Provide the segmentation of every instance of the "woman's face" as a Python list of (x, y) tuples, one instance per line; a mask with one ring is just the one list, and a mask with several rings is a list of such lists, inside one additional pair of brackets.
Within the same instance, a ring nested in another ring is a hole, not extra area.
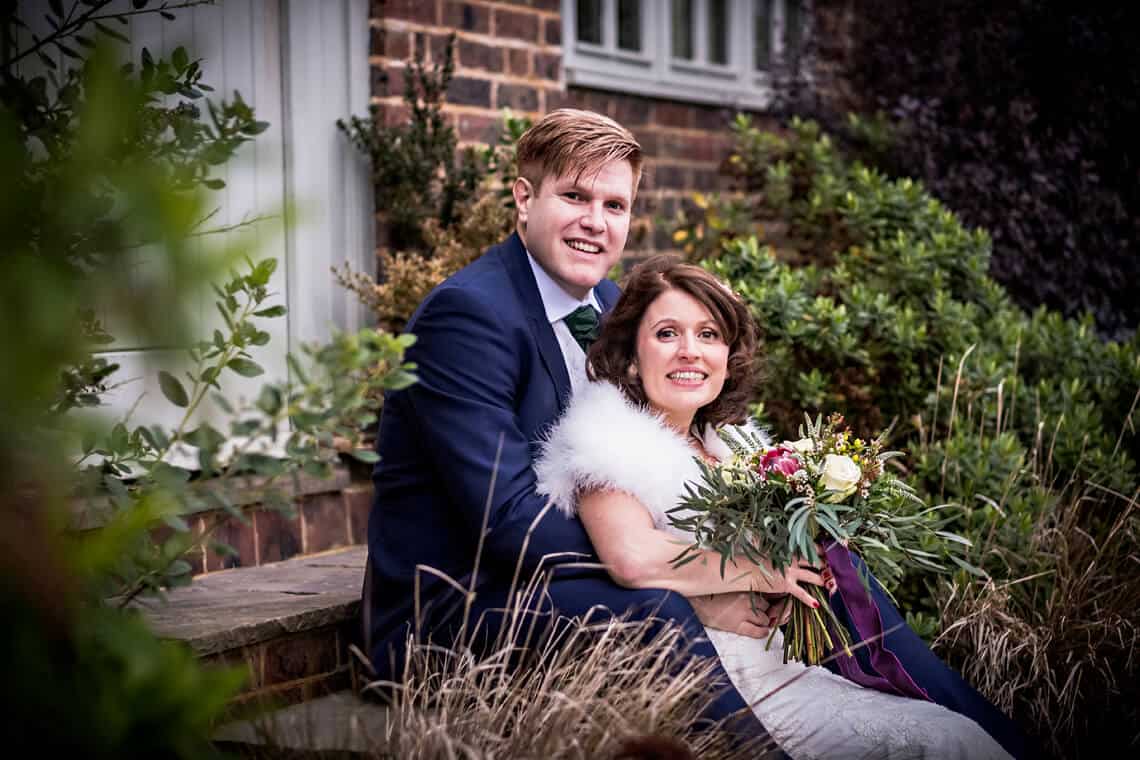
[(697, 411), (717, 398), (726, 380), (729, 349), (724, 336), (709, 311), (698, 301), (686, 293), (675, 289), (669, 289), (656, 298), (647, 309), (638, 328), (636, 350), (637, 369), (647, 400), (657, 411), (664, 412), (671, 425), (686, 434)]

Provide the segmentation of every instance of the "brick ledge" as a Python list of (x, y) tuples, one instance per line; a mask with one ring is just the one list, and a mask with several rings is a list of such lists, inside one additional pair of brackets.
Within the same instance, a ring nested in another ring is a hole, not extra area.
[(355, 546), (254, 567), (238, 568), (210, 573), (194, 579), (190, 586), (173, 590), (165, 603), (143, 608), (143, 614), (157, 635), (184, 641), (201, 657), (254, 645), (292, 634), (335, 626), (358, 619), (361, 589), (367, 554), (367, 547)]

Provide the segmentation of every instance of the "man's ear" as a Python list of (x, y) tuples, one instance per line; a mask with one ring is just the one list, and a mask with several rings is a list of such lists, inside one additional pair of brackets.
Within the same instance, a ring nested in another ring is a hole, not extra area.
[(512, 188), (512, 192), (517, 210), (517, 219), (520, 226), (525, 227), (529, 213), (529, 205), (535, 196), (535, 192), (532, 183), (524, 177), (518, 177), (515, 182)]

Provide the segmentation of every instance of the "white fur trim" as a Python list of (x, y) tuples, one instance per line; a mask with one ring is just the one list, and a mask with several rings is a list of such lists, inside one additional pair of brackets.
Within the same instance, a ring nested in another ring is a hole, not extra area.
[[(699, 473), (694, 451), (683, 437), (665, 423), (661, 417), (629, 401), (616, 386), (602, 382), (591, 382), (580, 388), (574, 395), (569, 407), (540, 443), (540, 452), (535, 464), (538, 492), (554, 501), (558, 509), (567, 516), (576, 514), (578, 489), (602, 488), (625, 491), (639, 500), (650, 512), (657, 527), (664, 528), (669, 524), (665, 512), (677, 506), (686, 481), (698, 481)], [(720, 458), (728, 457), (729, 449), (712, 429), (705, 431), (704, 442), (709, 453)]]

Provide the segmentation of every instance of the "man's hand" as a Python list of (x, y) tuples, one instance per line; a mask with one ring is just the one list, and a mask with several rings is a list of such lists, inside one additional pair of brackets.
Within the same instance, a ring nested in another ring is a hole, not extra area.
[(696, 596), (689, 599), (700, 620), (706, 627), (730, 632), (754, 638), (765, 638), (770, 634), (772, 626), (785, 623), (790, 616), (790, 607), (787, 596), (767, 598), (759, 594), (752, 595), (746, 592)]

